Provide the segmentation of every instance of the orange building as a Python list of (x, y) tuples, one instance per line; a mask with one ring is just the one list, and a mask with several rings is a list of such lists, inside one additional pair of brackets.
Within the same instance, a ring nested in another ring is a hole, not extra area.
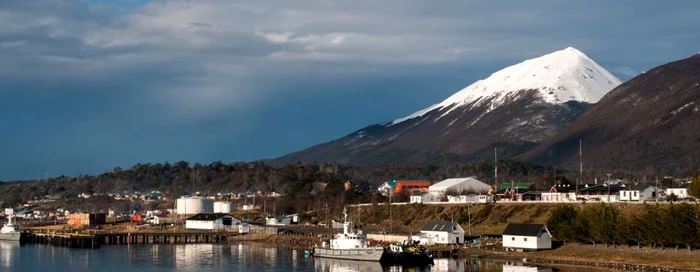
[(394, 189), (395, 193), (399, 193), (404, 192), (408, 193), (409, 195), (413, 195), (414, 192), (428, 192), (429, 187), (433, 184), (429, 181), (397, 181), (394, 187)]

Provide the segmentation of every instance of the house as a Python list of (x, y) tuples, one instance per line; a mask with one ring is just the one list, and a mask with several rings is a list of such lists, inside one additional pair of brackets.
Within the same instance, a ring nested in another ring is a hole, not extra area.
[(187, 218), (185, 223), (186, 229), (216, 230), (231, 230), (236, 229), (241, 222), (242, 221), (229, 215), (224, 213), (200, 213), (188, 218)]
[(250, 233), (250, 228), (251, 228), (249, 223), (241, 223), (238, 227), (238, 232), (241, 233)]
[(291, 225), (291, 218), (283, 216), (279, 216), (275, 217), (265, 218), (265, 224), (268, 225), (282, 226)]
[[(549, 202), (558, 202), (577, 201), (577, 189), (576, 185), (566, 184), (557, 184), (552, 186), (549, 191), (545, 192), (541, 192), (541, 200)], [(579, 190), (585, 187), (587, 185), (579, 185), (578, 188)]]
[(464, 242), (464, 231), (458, 223), (449, 221), (429, 221), (422, 227), (420, 234), (414, 235), (410, 238), (422, 245), (432, 245), (439, 244), (443, 245), (460, 244)]
[(640, 201), (641, 197), (640, 191), (638, 190), (632, 190), (622, 189), (624, 190), (620, 190), (617, 196), (618, 200), (621, 201)]
[(585, 185), (585, 187), (579, 190), (577, 197), (590, 201), (613, 202), (618, 201), (618, 193), (622, 190), (624, 185), (592, 185), (594, 186)]
[(452, 193), (455, 194), (466, 194), (467, 192), (477, 194), (487, 194), (491, 188), (491, 186), (485, 183), (480, 181), (474, 177), (468, 177), (464, 178), (454, 178), (446, 179), (430, 186), (428, 191), (436, 194), (443, 195)]
[(676, 196), (679, 199), (683, 199), (688, 198), (687, 189), (688, 185), (687, 183), (677, 187), (667, 188), (665, 189), (665, 193), (667, 197), (671, 196), (672, 194)]
[(505, 250), (510, 251), (534, 251), (552, 248), (552, 236), (545, 224), (517, 224), (511, 223), (506, 228), (502, 236), (502, 245)]
[(390, 181), (386, 181), (379, 186), (377, 190), (382, 194), (385, 195), (389, 193), (391, 191), (393, 191), (396, 183), (396, 180), (392, 180)]
[(440, 202), (440, 196), (433, 193), (422, 193), (410, 196), (410, 203), (423, 203), (436, 202)]

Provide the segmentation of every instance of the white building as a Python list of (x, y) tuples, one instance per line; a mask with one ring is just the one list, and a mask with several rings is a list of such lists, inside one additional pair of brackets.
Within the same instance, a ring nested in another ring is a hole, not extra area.
[(423, 203), (436, 202), (440, 202), (440, 196), (436, 194), (432, 193), (420, 193), (422, 194), (411, 195), (410, 198), (410, 203)]
[(641, 195), (639, 190), (620, 190), (618, 196), (618, 200), (621, 201), (640, 201), (641, 197), (640, 195)]
[(457, 193), (468, 192), (479, 194), (487, 194), (491, 186), (485, 183), (478, 180), (474, 177), (468, 177), (464, 178), (453, 178), (447, 179), (432, 185), (429, 188), (429, 192), (436, 194), (443, 195), (449, 192), (453, 192)]
[(291, 225), (291, 218), (283, 216), (279, 216), (275, 217), (270, 217), (265, 219), (266, 221), (266, 225), (275, 225), (280, 226)]
[(448, 202), (449, 203), (472, 203), (476, 204), (480, 203), (483, 204), (487, 203), (491, 203), (493, 200), (492, 196), (488, 195), (458, 195), (456, 196), (447, 196)]
[(249, 233), (250, 231), (250, 224), (246, 223), (241, 223), (238, 227), (238, 232), (241, 233)]
[(201, 213), (186, 219), (186, 229), (214, 230), (232, 230), (237, 229), (237, 226), (241, 224), (241, 220), (222, 213)]
[(502, 241), (503, 245), (502, 245), (505, 250), (521, 251), (534, 251), (552, 248), (552, 236), (545, 224), (514, 224), (512, 223), (508, 225), (503, 233)]
[(464, 241), (464, 231), (459, 224), (455, 222), (445, 221), (428, 221), (421, 230), (421, 234), (414, 235), (410, 238), (414, 241), (418, 241), (422, 245), (431, 245), (440, 244), (444, 245), (457, 244), (462, 244)]
[(167, 216), (168, 215), (155, 215), (151, 220), (150, 222), (155, 225), (172, 224), (177, 222), (176, 218), (172, 218)]
[(683, 199), (688, 198), (687, 189), (688, 188), (683, 188), (677, 187), (675, 188), (666, 188), (665, 191), (667, 197), (671, 195), (671, 194), (675, 195), (678, 199)]
[(250, 210), (254, 210), (254, 206), (251, 204), (245, 204), (242, 206), (242, 210), (246, 211)]

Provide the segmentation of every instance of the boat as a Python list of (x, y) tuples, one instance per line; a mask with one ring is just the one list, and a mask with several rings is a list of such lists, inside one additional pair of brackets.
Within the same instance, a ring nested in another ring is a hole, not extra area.
[(433, 256), (431, 252), (423, 247), (417, 244), (417, 242), (411, 242), (408, 240), (403, 243), (390, 244), (380, 262), (387, 265), (422, 266), (433, 264)]
[(344, 216), (343, 229), (343, 233), (337, 233), (333, 238), (319, 246), (315, 246), (312, 253), (314, 257), (366, 261), (380, 261), (384, 255), (385, 248), (380, 246), (370, 246), (366, 239), (366, 234), (364, 234), (362, 230), (355, 232), (350, 230), (350, 224), (347, 220), (347, 212), (345, 207), (343, 211)]
[(7, 218), (8, 222), (0, 229), (0, 240), (5, 241), (20, 241), (21, 233), (21, 232), (16, 224), (15, 219), (15, 215), (11, 214), (7, 216)]

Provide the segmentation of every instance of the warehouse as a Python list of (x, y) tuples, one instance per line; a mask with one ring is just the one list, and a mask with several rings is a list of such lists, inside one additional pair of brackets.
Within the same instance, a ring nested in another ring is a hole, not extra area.
[(230, 216), (230, 215), (222, 213), (200, 213), (186, 219), (186, 229), (214, 230), (237, 230), (239, 225), (241, 224), (241, 220)]
[(464, 178), (454, 178), (446, 179), (433, 185), (429, 187), (429, 192), (442, 195), (448, 194), (451, 192), (456, 195), (469, 194), (487, 194), (491, 186), (485, 183), (480, 181), (474, 177), (468, 177)]

